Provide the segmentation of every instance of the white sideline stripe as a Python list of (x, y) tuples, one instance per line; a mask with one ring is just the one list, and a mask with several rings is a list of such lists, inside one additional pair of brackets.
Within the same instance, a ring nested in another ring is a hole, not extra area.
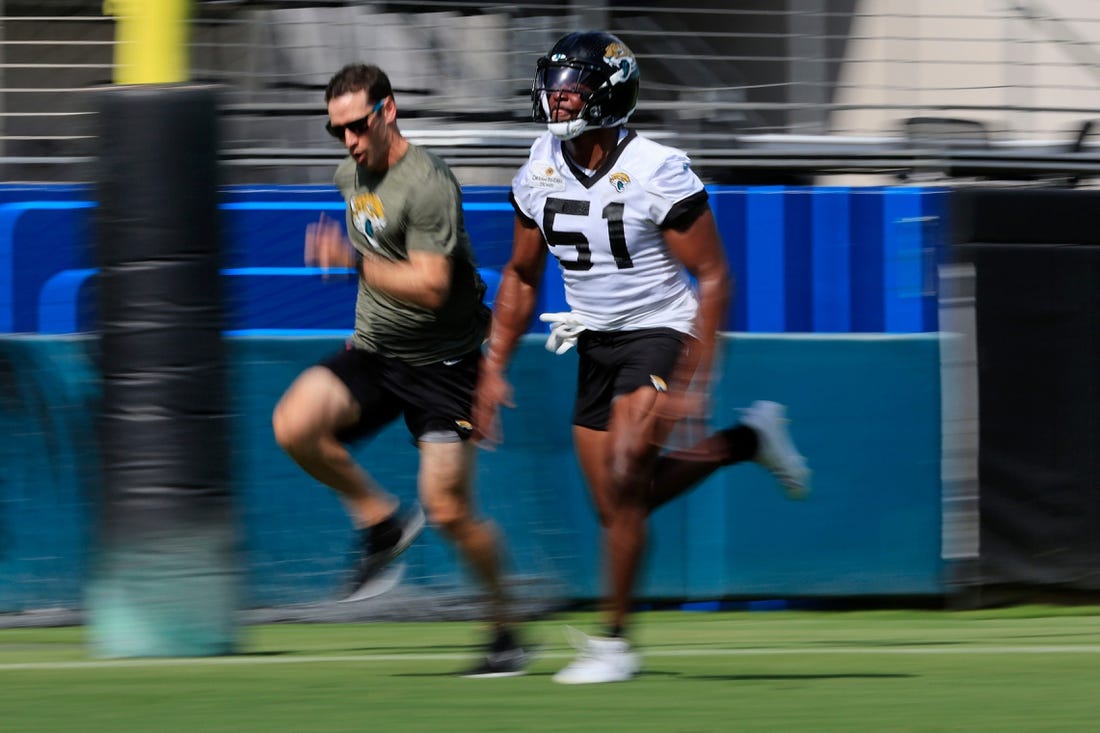
[[(406, 654), (327, 655), (323, 656), (267, 656), (262, 654), (214, 657), (180, 658), (152, 658), (76, 661), (0, 663), (0, 672), (8, 671), (87, 669), (146, 667), (343, 663), (362, 663), (408, 661), (462, 661), (471, 658), (470, 653), (412, 653)], [(642, 656), (647, 658), (767, 656), (802, 655), (961, 655), (1100, 654), (1100, 645), (1059, 645), (1055, 646), (970, 646), (874, 647), (706, 649), (639, 649)], [(575, 655), (571, 652), (536, 653), (535, 659), (568, 659)]]

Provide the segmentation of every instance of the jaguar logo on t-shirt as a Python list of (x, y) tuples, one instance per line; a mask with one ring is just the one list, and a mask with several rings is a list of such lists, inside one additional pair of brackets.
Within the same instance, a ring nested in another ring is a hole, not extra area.
[(610, 184), (615, 188), (617, 192), (622, 193), (631, 181), (629, 175), (624, 172), (619, 171), (611, 174), (608, 179)]
[(386, 227), (386, 222), (383, 205), (380, 198), (374, 193), (362, 193), (353, 197), (350, 203), (352, 211), (352, 219), (354, 227), (365, 236), (369, 244), (378, 250), (379, 245), (376, 239), (382, 229)]

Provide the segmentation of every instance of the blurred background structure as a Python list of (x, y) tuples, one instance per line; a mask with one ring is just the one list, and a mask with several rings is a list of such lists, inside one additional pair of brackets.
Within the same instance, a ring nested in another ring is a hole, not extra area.
[[(490, 287), (509, 253), (512, 221), (506, 186), (541, 129), (529, 121), (533, 61), (567, 30), (602, 27), (619, 35), (639, 55), (643, 80), (635, 127), (688, 152), (708, 189), (738, 287), (715, 414), (719, 422), (755, 397), (790, 403), (797, 439), (815, 467), (816, 496), (803, 507), (773, 497), (767, 477), (748, 468), (725, 472), (655, 519), (662, 555), (647, 571), (646, 599), (883, 597), (985, 603), (1049, 593), (1100, 591), (1100, 237), (1099, 146), (1093, 131), (1100, 114), (1100, 3), (1089, 0), (692, 0), (685, 4), (579, 0), (534, 3), (376, 2), (349, 0), (196, 0), (189, 25), (191, 80), (219, 87), (220, 177), (235, 494), (240, 497), (249, 607), (307, 604), (325, 598), (345, 570), (345, 521), (338, 505), (321, 500), (270, 439), (269, 409), (296, 372), (339, 345), (350, 324), (355, 283), (324, 281), (301, 264), (301, 234), (306, 223), (344, 210), (330, 179), (344, 152), (324, 131), (323, 85), (338, 66), (361, 59), (381, 65), (392, 77), (406, 135), (447, 159), (464, 185), (466, 222)], [(95, 93), (112, 80), (115, 23), (98, 0), (0, 0), (0, 327), (0, 424), (10, 437), (0, 448), (0, 612), (79, 606), (98, 483), (93, 419), (99, 400), (90, 193), (100, 141), (95, 138)], [(483, 456), (478, 470), (484, 506), (505, 527), (535, 607), (595, 597), (597, 535), (567, 434), (574, 355), (548, 356), (536, 323), (512, 370), (523, 409), (505, 415), (506, 448)], [(445, 548), (428, 535), (409, 552), (409, 588), (429, 590), (432, 601), (400, 594), (352, 615), (470, 614), (438, 591), (465, 584)], [(407, 435), (397, 429), (378, 436), (364, 459), (385, 484), (410, 487)], [(549, 267), (539, 309), (563, 311), (560, 277)], [(282, 618), (340, 617), (315, 605)]]
[[(667, 140), (687, 150), (712, 182), (820, 181), (820, 175), (852, 172), (897, 175), (971, 174), (996, 177), (1093, 176), (1100, 165), (1089, 127), (1100, 109), (1100, 5), (1089, 0), (752, 0), (692, 0), (682, 3), (564, 0), (534, 3), (378, 2), (359, 0), (195, 0), (191, 32), (192, 80), (224, 85), (223, 136), (229, 182), (328, 183), (332, 164), (341, 155), (318, 125), (323, 87), (333, 68), (364, 58), (387, 69), (394, 81), (408, 134), (445, 155), (467, 183), (506, 183), (537, 129), (528, 123), (533, 62), (565, 31), (582, 27), (605, 28), (620, 35), (637, 53), (644, 72), (636, 126), (661, 131)], [(0, 155), (9, 181), (86, 181), (84, 162), (95, 150), (89, 134), (90, 90), (111, 80), (114, 19), (103, 15), (101, 0), (3, 0), (0, 4)]]

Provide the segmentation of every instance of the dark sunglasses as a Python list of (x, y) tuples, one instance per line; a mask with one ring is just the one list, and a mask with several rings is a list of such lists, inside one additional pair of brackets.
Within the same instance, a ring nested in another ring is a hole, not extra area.
[(330, 120), (325, 124), (326, 129), (331, 136), (343, 142), (345, 138), (345, 131), (349, 130), (357, 136), (362, 135), (367, 128), (373, 116), (382, 109), (387, 98), (383, 98), (377, 102), (365, 116), (342, 125), (333, 125)]

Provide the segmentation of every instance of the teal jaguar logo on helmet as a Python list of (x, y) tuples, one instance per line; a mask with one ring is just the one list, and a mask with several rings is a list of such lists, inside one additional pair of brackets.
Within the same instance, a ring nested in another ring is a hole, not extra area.
[(620, 42), (612, 42), (605, 48), (603, 58), (604, 63), (612, 67), (620, 70), (622, 74), (622, 78), (627, 78), (630, 74), (634, 61), (633, 55), (627, 47)]

